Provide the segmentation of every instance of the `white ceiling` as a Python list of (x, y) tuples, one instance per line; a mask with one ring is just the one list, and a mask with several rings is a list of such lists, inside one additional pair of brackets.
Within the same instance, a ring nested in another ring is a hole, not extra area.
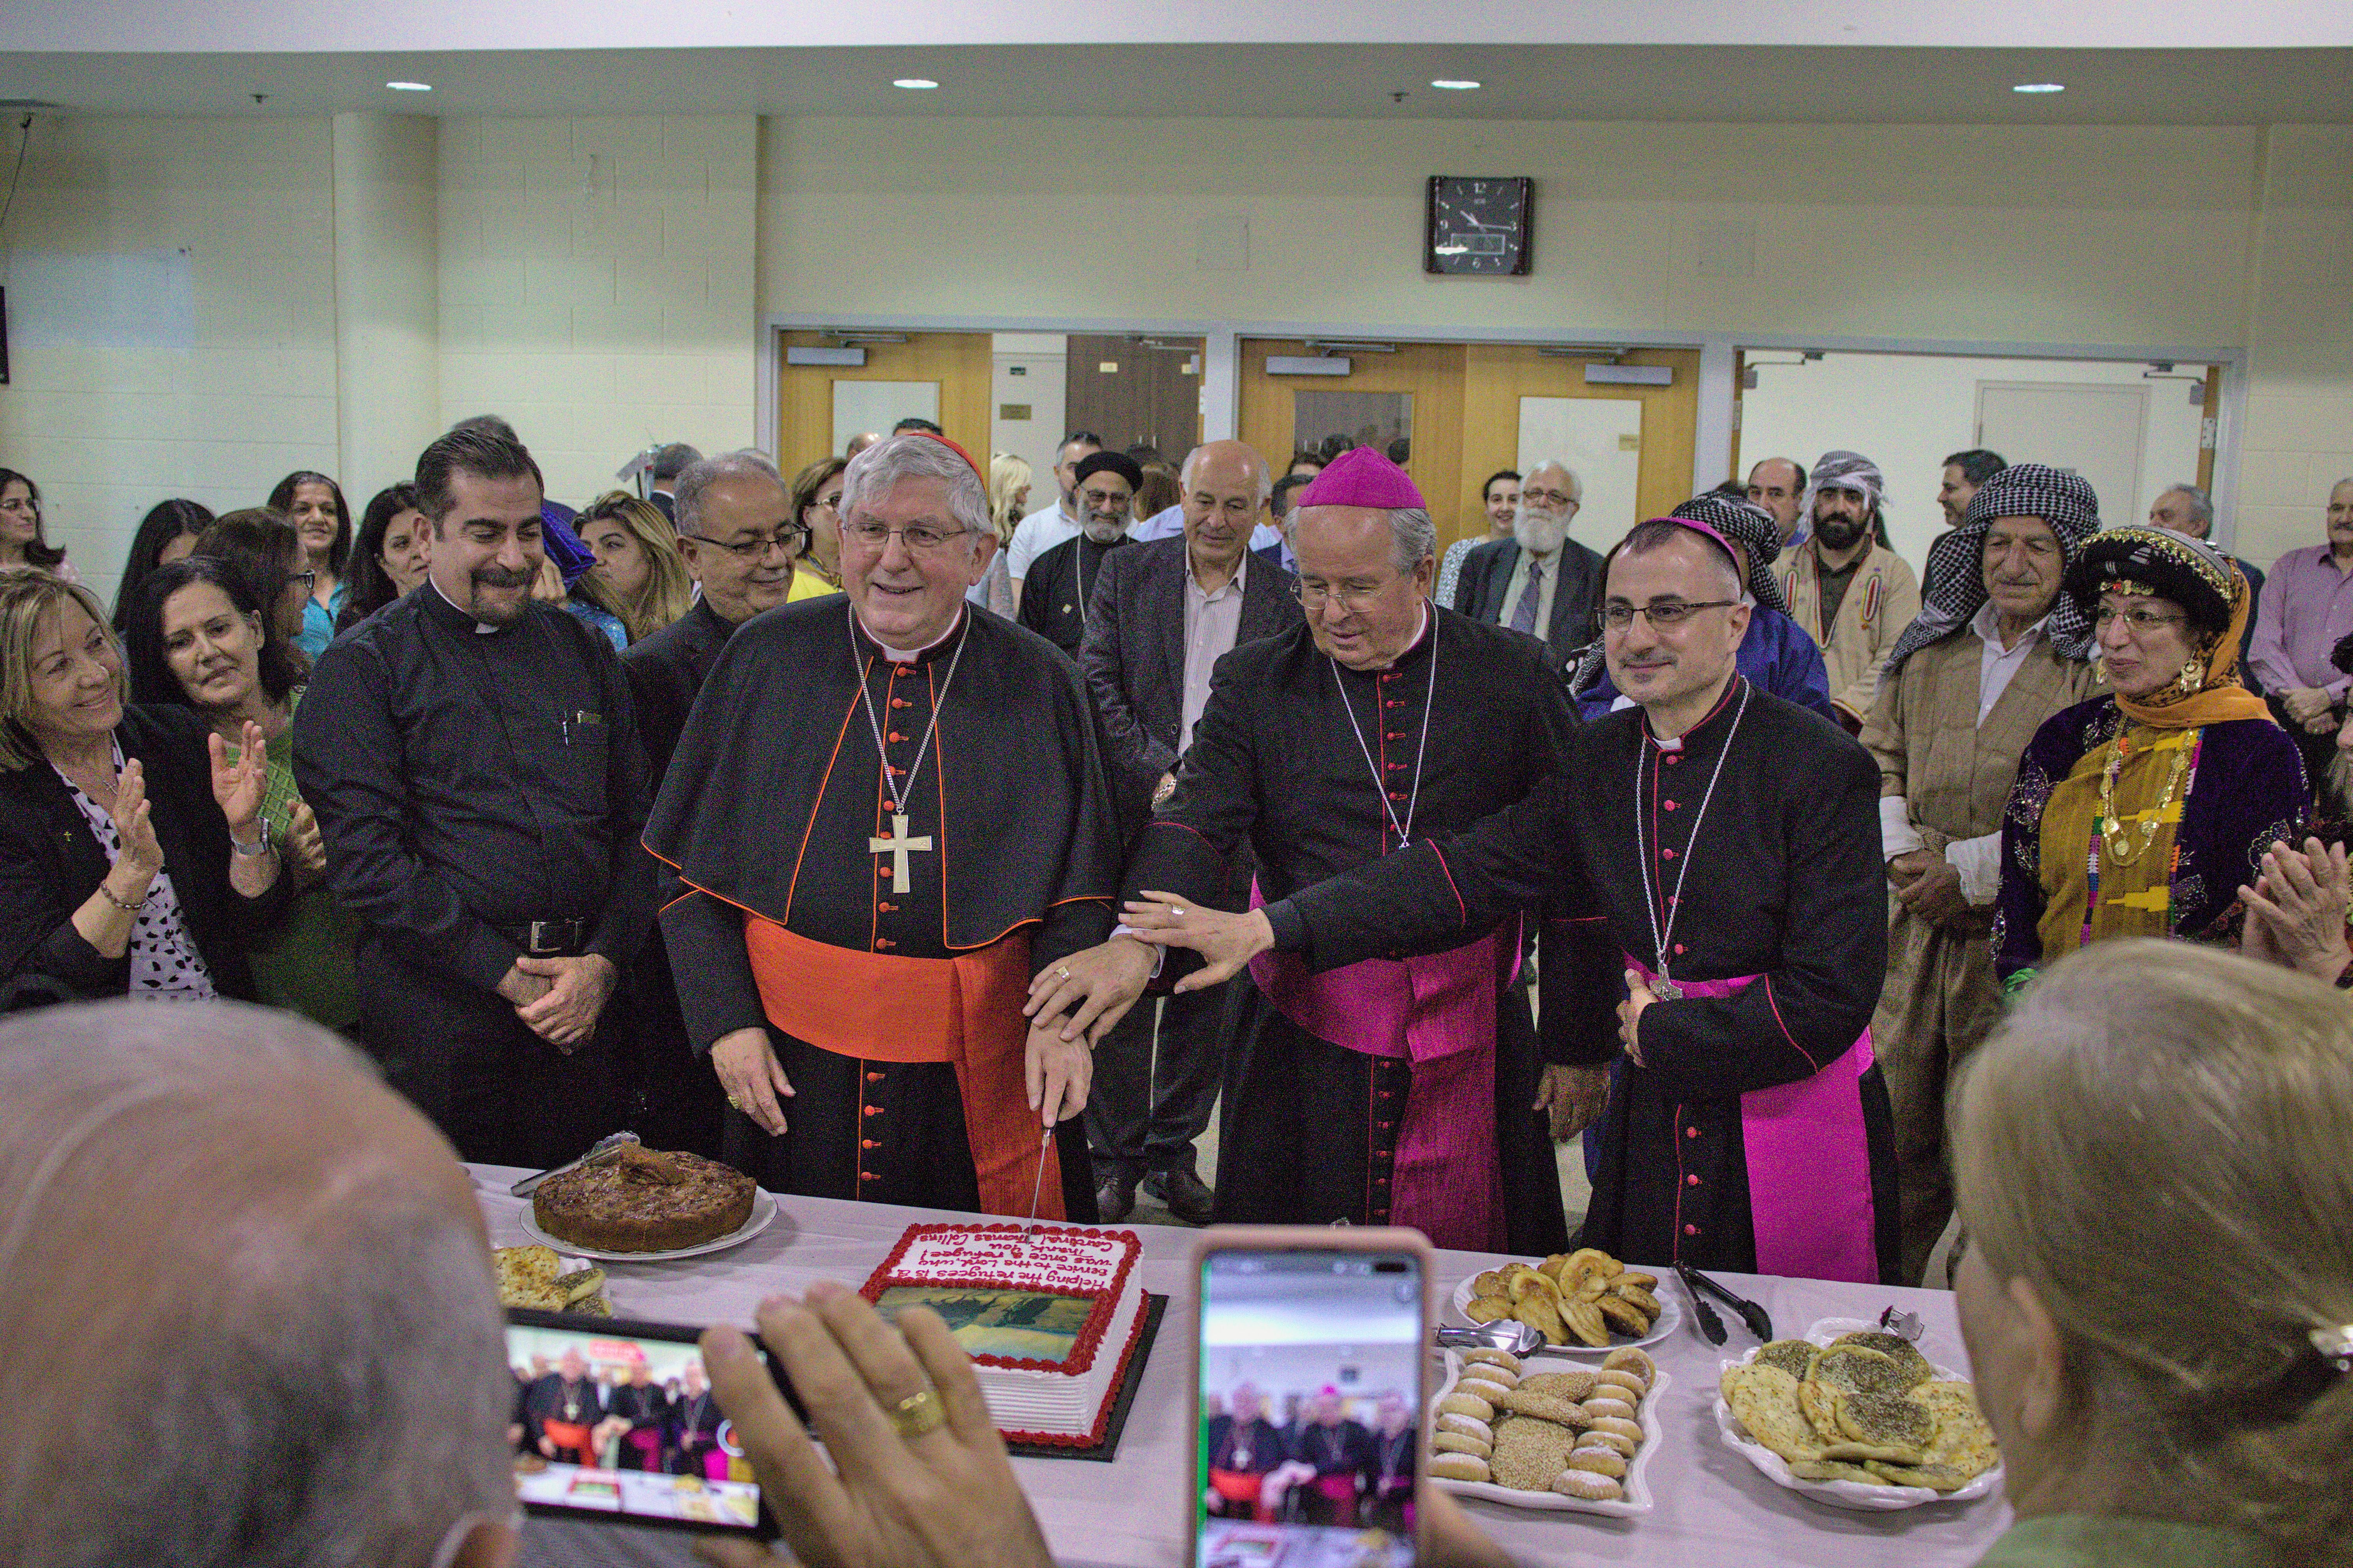
[(801, 0), (19, 0), (0, 10), (0, 55), (19, 50), (339, 53), (343, 51), (701, 47), (1170, 42), (1660, 45), (2088, 47), (2314, 47), (2353, 45), (2353, 8), (2337, 0), (1547, 0), (1538, 4), (1469, 0), (893, 0), (850, 10)]
[[(179, 115), (307, 115), (373, 110), (443, 114), (763, 113), (793, 117), (836, 115), (1213, 117), (1946, 123), (2132, 123), (2242, 124), (2353, 121), (2353, 47), (2283, 49), (1491, 45), (1192, 44), (1028, 45), (290, 53), (0, 53), (0, 100), (44, 100), (68, 111)], [(2027, 97), (2009, 89), (2025, 79), (2065, 82), (2063, 94)], [(891, 80), (913, 74), (940, 80), (937, 92), (900, 91)], [(1438, 77), (1480, 79), (1478, 92), (1433, 91)], [(431, 94), (387, 91), (389, 79), (430, 81)]]

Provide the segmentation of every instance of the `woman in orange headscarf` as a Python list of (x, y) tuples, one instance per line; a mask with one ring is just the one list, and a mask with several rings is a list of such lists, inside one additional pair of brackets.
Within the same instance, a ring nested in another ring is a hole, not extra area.
[(2002, 878), (1992, 942), (1997, 971), (2010, 992), (2068, 952), (2115, 936), (2179, 936), (2206, 931), (2260, 871), (2263, 854), (2306, 821), (2312, 795), (2295, 747), (2235, 672), (2253, 605), (2246, 580), (2232, 562), (2199, 540), (2132, 525), (2102, 531), (2085, 543), (2067, 576), (2064, 593), (2094, 624), (2107, 694), (2063, 710), (2045, 722), (2023, 753), (2004, 818)]

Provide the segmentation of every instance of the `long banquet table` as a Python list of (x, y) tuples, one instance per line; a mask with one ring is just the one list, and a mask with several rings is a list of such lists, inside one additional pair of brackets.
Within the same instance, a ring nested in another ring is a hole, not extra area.
[[(1722, 1351), (1700, 1339), (1685, 1305), (1685, 1323), (1651, 1351), (1672, 1380), (1661, 1408), (1663, 1441), (1646, 1471), (1656, 1506), (1651, 1514), (1624, 1520), (1466, 1502), (1471, 1517), (1520, 1563), (1820, 1564), (1824, 1568), (1933, 1568), (1974, 1563), (2007, 1524), (2010, 1510), (2000, 1498), (1875, 1514), (1844, 1511), (1778, 1488), (1720, 1441), (1712, 1410), (1720, 1362), (1754, 1343), (1737, 1320), (1725, 1313), (1731, 1338)], [(1197, 1232), (1142, 1225), (1145, 1288), (1171, 1298), (1115, 1462), (1016, 1458), (1015, 1468), (1060, 1563), (1111, 1568), (1179, 1568), (1185, 1563), (1191, 1437), (1186, 1370), (1196, 1329), (1187, 1264)], [(776, 1220), (760, 1237), (730, 1250), (674, 1263), (607, 1264), (610, 1298), (624, 1317), (696, 1325), (723, 1319), (749, 1326), (762, 1297), (830, 1278), (856, 1285), (873, 1270), (908, 1224), (974, 1217), (913, 1208), (784, 1195)], [(1949, 1293), (1728, 1274), (1724, 1282), (1769, 1310), (1778, 1331), (1793, 1336), (1824, 1316), (1873, 1317), (1891, 1302), (1920, 1315), (1928, 1326), (1922, 1348), (1940, 1364), (1966, 1365)], [(691, 1562), (684, 1534), (535, 1520), (525, 1533), (523, 1564), (682, 1564)], [(477, 1165), (474, 1183), (493, 1245), (523, 1245), (522, 1201), (507, 1191), (523, 1171)], [(1457, 1281), (1501, 1261), (1493, 1255), (1443, 1250), (1437, 1255), (1440, 1315)], [(1671, 1278), (1661, 1295), (1682, 1289)]]

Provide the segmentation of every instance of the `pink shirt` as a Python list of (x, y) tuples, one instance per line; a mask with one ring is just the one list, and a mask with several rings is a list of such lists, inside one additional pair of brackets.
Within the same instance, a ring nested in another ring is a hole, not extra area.
[(2319, 688), (2335, 700), (2343, 700), (2353, 679), (2336, 668), (2329, 657), (2337, 643), (2353, 630), (2353, 574), (2337, 569), (2327, 543), (2288, 552), (2274, 563), (2265, 582), (2254, 624), (2249, 662), (2266, 690), (2277, 692), (2292, 688)]

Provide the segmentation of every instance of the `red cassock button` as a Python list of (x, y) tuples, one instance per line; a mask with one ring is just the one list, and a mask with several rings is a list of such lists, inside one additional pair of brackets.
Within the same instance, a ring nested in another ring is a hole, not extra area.
[(1682, 760), (1682, 756), (1679, 752), (1668, 754), (1664, 759), (1669, 765), (1678, 765)]
[[(895, 912), (897, 906), (888, 901), (880, 901), (877, 908), (883, 912)], [(1676, 951), (1681, 951), (1679, 946)]]
[(1672, 860), (1676, 858), (1676, 851), (1672, 847), (1665, 847), (1661, 850), (1662, 858)]
[(1688, 1237), (1695, 1237), (1700, 1234), (1699, 1227), (1694, 1225), (1687, 1225), (1683, 1228), (1683, 1234)]
[(880, 1071), (871, 1071), (865, 1074), (865, 1079), (869, 1082), (880, 1082), (883, 1080), (885, 1075)]
[(890, 700), (890, 705), (895, 709), (902, 709), (912, 705), (908, 700), (893, 697)]
[(1401, 740), (1407, 737), (1403, 732), (1385, 732), (1384, 738), (1388, 740)]
[(1686, 950), (1684, 944), (1677, 943), (1672, 945), (1672, 950), (1675, 954), (1680, 955), (1683, 954)]
[(1701, 1184), (1701, 1178), (1695, 1173), (1686, 1175), (1686, 1185), (1695, 1187)]
[(914, 666), (900, 665), (895, 668), (895, 673), (903, 677), (911, 676), (916, 672)]
[(1685, 1131), (1686, 1139), (1697, 1139), (1700, 1135), (1700, 1130), (1695, 1127), (1686, 1127)]
[(891, 939), (885, 938), (876, 938), (876, 945), (878, 949), (889, 948), (897, 944)]
[(881, 1113), (881, 1108), (878, 1106), (867, 1106), (862, 1108), (862, 1114), (869, 1117)]
[[(1676, 809), (1676, 803), (1671, 800), (1662, 802), (1663, 810), (1672, 811)], [(893, 740), (899, 738), (894, 735)]]
[(869, 1140), (861, 1140), (861, 1148), (868, 1149), (873, 1149), (881, 1146), (879, 1141), (868, 1139)]
[(1402, 792), (1389, 792), (1388, 798), (1391, 800), (1402, 800), (1406, 797)]
[(880, 1173), (861, 1171), (859, 1177), (862, 1181), (871, 1181), (880, 1179)]
[(906, 738), (903, 734), (893, 731), (888, 733), (888, 741), (892, 743), (903, 743)]

